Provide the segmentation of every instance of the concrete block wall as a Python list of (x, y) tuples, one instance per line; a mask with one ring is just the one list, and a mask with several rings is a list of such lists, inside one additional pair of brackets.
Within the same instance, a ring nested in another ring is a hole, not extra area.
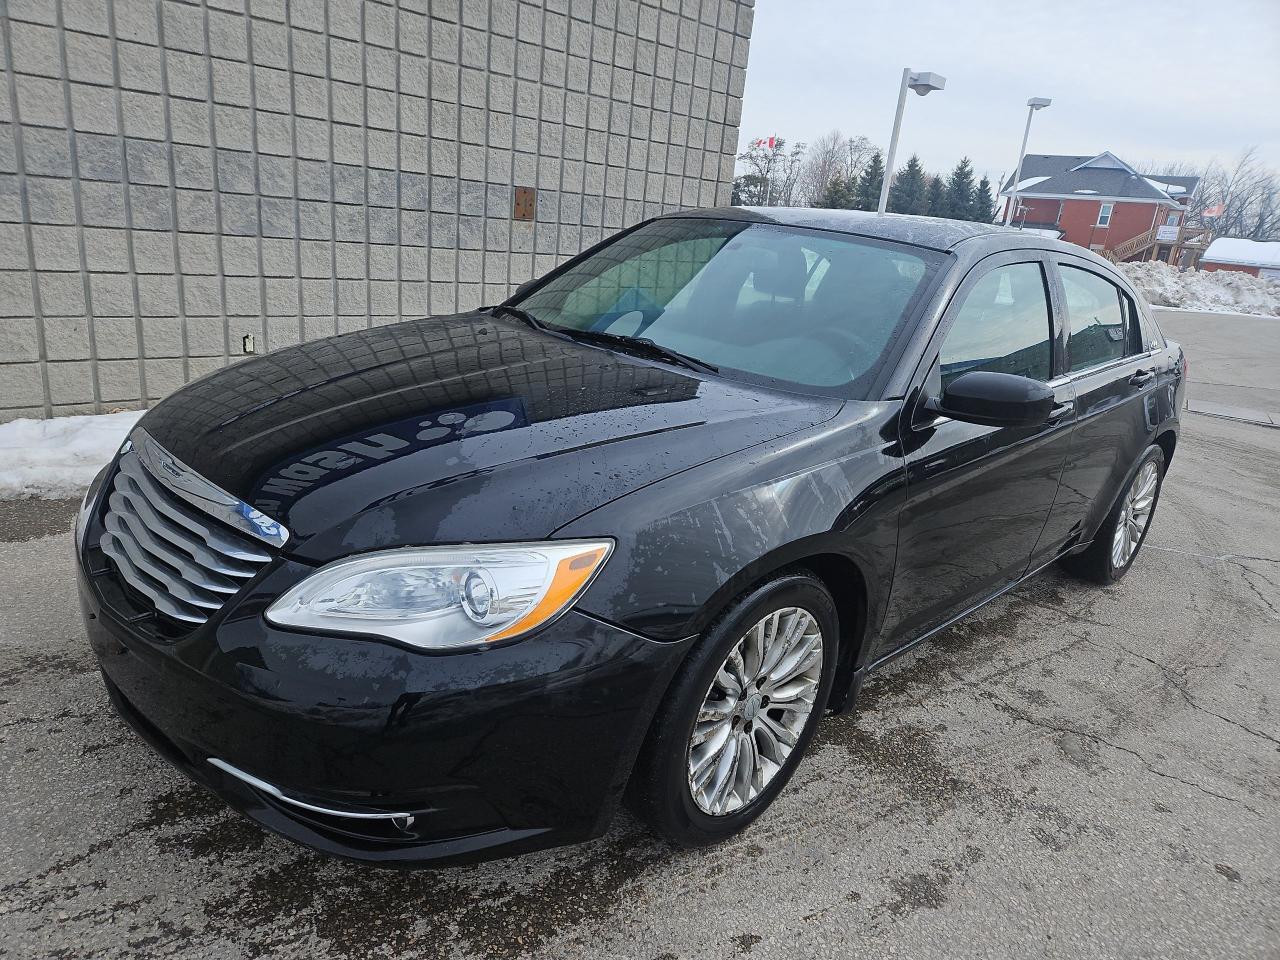
[[(489, 302), (619, 228), (667, 209), (728, 203), (755, 0), (0, 0), (0, 420), (138, 407), (242, 356), (250, 333), (257, 351), (413, 316), (451, 312)], [(536, 220), (512, 218), (514, 186), (537, 188)]]

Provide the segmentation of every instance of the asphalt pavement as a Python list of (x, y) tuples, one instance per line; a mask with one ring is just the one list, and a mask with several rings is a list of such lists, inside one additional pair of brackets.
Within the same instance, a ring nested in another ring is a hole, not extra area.
[(1158, 322), (1167, 336), (1187, 345), (1190, 360), (1189, 383), (1189, 402), (1192, 412), (1280, 427), (1280, 318), (1161, 309), (1157, 311)]
[[(74, 503), (0, 504), (0, 823), (0, 957), (552, 958), (905, 957), (1279, 957), (1280, 949), (1280, 430), (1189, 413), (1147, 544), (1129, 577), (1110, 589), (1092, 588), (1051, 571), (980, 611), (869, 681), (858, 715), (825, 721), (811, 754), (770, 813), (740, 837), (715, 848), (683, 852), (656, 841), (628, 817), (591, 844), (464, 868), (397, 874), (333, 861), (268, 836), (164, 764), (112, 714), (80, 627), (69, 553)], [(1280, 355), (1280, 325), (1245, 335), (1224, 319), (1183, 316), (1162, 323), (1192, 354), (1193, 395), (1204, 377), (1270, 389), (1277, 366), (1259, 355), (1256, 336)]]

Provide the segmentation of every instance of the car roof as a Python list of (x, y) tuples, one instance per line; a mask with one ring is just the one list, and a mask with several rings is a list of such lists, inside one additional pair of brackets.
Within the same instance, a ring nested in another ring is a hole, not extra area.
[(1056, 250), (1077, 255), (1088, 254), (1084, 248), (1038, 234), (992, 224), (899, 214), (880, 215), (867, 211), (836, 209), (789, 207), (720, 207), (676, 211), (662, 217), (715, 218), (828, 230), (866, 237), (912, 244), (949, 253), (962, 244), (981, 247), (983, 254), (1005, 249), (1034, 248)]

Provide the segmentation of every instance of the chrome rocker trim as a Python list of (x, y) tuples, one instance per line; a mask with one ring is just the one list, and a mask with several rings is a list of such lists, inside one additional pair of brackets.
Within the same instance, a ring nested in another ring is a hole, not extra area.
[(283, 546), (289, 538), (289, 532), (283, 525), (205, 479), (166, 450), (143, 428), (137, 426), (130, 434), (123, 450), (133, 449), (149, 473), (173, 493), (207, 514), (255, 538), (278, 548)]

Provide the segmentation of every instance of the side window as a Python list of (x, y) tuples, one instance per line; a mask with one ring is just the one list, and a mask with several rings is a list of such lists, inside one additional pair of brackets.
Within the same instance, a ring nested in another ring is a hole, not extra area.
[(941, 349), (940, 368), (943, 387), (961, 373), (978, 370), (1016, 374), (1048, 382), (1052, 375), (1051, 327), (1047, 293), (1042, 267), (1037, 263), (1020, 263), (995, 268), (980, 279), (966, 294)]
[(1060, 267), (1070, 326), (1068, 343), (1069, 369), (1074, 372), (1124, 357), (1129, 338), (1126, 328), (1126, 305), (1119, 289), (1101, 276), (1079, 268), (1064, 265)]

